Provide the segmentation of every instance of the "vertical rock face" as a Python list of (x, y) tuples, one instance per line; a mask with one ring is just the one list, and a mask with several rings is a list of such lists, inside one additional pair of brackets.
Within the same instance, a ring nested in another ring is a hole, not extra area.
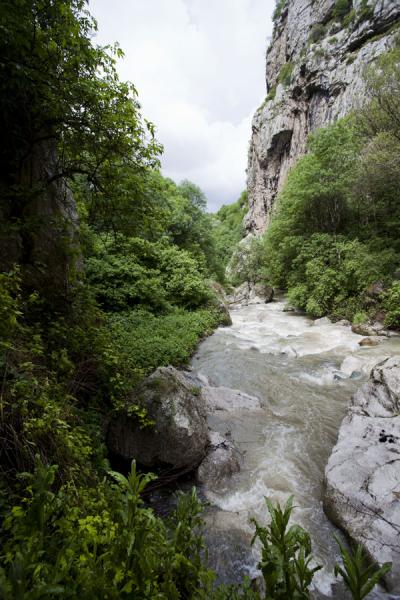
[[(259, 234), (266, 230), (277, 193), (285, 180), (289, 169), (306, 150), (307, 137), (309, 133), (345, 115), (353, 108), (358, 106), (363, 96), (362, 70), (377, 57), (392, 47), (400, 24), (400, 0), (352, 0), (346, 9), (346, 3), (339, 0), (286, 0), (281, 13), (275, 24), (272, 40), (266, 56), (267, 97), (254, 115), (248, 162), (248, 193), (250, 209), (245, 219), (245, 225), (248, 232)], [(341, 4), (345, 5), (344, 11), (338, 10)]]

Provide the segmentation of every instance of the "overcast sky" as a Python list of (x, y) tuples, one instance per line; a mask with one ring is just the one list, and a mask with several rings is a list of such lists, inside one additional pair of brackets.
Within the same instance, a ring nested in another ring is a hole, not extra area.
[(248, 142), (250, 138), (252, 114), (265, 96), (265, 51), (272, 28), (271, 17), (275, 0), (90, 0), (90, 9), (98, 22), (97, 42), (102, 44), (119, 42), (126, 55), (118, 64), (120, 78), (133, 82), (138, 90), (143, 115), (156, 124), (157, 138), (165, 146), (162, 161), (163, 173), (178, 182), (186, 178), (200, 186), (207, 195), (209, 210), (213, 211), (223, 204), (235, 201), (245, 186)]

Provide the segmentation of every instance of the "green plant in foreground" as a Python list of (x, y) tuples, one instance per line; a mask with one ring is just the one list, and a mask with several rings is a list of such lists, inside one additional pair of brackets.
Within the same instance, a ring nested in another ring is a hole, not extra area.
[(379, 568), (374, 565), (366, 566), (366, 558), (361, 545), (357, 545), (354, 551), (348, 552), (337, 536), (334, 536), (340, 548), (340, 552), (343, 562), (343, 568), (339, 565), (335, 564), (335, 575), (341, 575), (348, 590), (351, 592), (353, 600), (361, 600), (368, 595), (383, 576), (390, 571), (392, 563), (385, 563)]
[(253, 520), (256, 530), (252, 543), (258, 538), (262, 544), (262, 557), (258, 566), (261, 570), (265, 581), (266, 589), (265, 598), (271, 600), (306, 600), (310, 597), (308, 591), (315, 572), (319, 570), (320, 566), (311, 567), (312, 558), (311, 553), (311, 540), (309, 535), (300, 525), (291, 525), (288, 529), (288, 524), (293, 508), (293, 496), (288, 499), (284, 508), (279, 505), (275, 506), (266, 497), (265, 500), (272, 520), (268, 527), (261, 527), (254, 518)]

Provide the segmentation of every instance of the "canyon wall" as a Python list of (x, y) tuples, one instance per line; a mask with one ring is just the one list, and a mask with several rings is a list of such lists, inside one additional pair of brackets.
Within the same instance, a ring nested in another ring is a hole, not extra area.
[(365, 97), (363, 86), (363, 70), (378, 56), (392, 47), (396, 38), (400, 33), (400, 0), (314, 0), (278, 0), (273, 36), (266, 55), (266, 74), (267, 96), (253, 117), (248, 163), (248, 185), (249, 211), (245, 218), (245, 226), (248, 233), (259, 234), (266, 230), (277, 194), (285, 180), (289, 169), (306, 150), (307, 137), (310, 132), (343, 116), (362, 102)]

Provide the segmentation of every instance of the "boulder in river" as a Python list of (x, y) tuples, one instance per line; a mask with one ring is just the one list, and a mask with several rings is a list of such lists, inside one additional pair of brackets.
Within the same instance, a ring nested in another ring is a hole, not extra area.
[(240, 455), (238, 451), (231, 440), (221, 435), (220, 432), (210, 431), (210, 446), (206, 457), (198, 468), (197, 475), (198, 481), (212, 486), (227, 477), (231, 476), (240, 470)]
[(268, 303), (272, 301), (274, 297), (274, 289), (270, 286), (262, 282), (252, 282), (246, 281), (237, 287), (229, 298), (229, 303), (239, 306), (245, 306), (251, 304), (259, 304)]
[(261, 299), (263, 303), (268, 303), (272, 301), (274, 297), (274, 290), (271, 286), (261, 282), (257, 282), (251, 286), (250, 295), (250, 302), (253, 298), (257, 299)]
[(358, 344), (362, 347), (371, 347), (379, 345), (382, 341), (382, 338), (374, 337), (366, 337), (359, 341)]
[(393, 562), (392, 570), (384, 579), (390, 591), (400, 593), (400, 358), (395, 357), (387, 359), (376, 366), (371, 373), (370, 380), (357, 391), (353, 398), (347, 414), (341, 425), (337, 443), (333, 450), (325, 471), (326, 486), (324, 500), (325, 511), (331, 520), (348, 534), (350, 538), (364, 546), (371, 560), (378, 563)]
[(134, 460), (148, 468), (165, 465), (181, 469), (195, 469), (204, 458), (209, 442), (205, 403), (200, 389), (192, 385), (181, 372), (170, 366), (159, 368), (142, 382), (132, 395), (132, 402), (137, 403), (146, 408), (148, 416), (155, 423), (154, 427), (148, 427), (141, 429), (136, 419), (129, 416), (127, 412), (119, 413), (111, 422), (108, 429), (107, 444), (111, 453), (126, 460)]
[(262, 403), (257, 397), (249, 395), (241, 391), (222, 386), (216, 387), (206, 386), (202, 388), (202, 394), (207, 406), (207, 410), (211, 412), (218, 411), (249, 410), (256, 410), (262, 408)]

